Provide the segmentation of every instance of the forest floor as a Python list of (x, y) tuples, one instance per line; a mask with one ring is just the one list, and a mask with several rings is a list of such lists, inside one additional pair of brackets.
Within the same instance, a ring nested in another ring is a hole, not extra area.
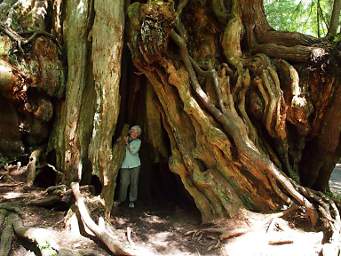
[[(204, 255), (259, 256), (304, 255), (309, 256), (318, 255), (321, 249), (322, 233), (296, 228), (294, 222), (277, 218), (272, 219), (264, 225), (254, 225), (249, 227), (249, 231), (229, 238), (224, 244), (217, 244), (218, 234), (210, 233), (193, 233), (189, 232), (208, 227), (200, 224), (200, 218), (196, 212), (183, 209), (173, 205), (154, 205), (150, 207), (142, 202), (132, 209), (125, 205), (113, 209), (110, 221), (115, 231), (115, 237), (120, 245), (133, 255), (177, 255), (181, 256), (190, 255)], [(14, 179), (8, 179), (0, 170), (0, 203), (14, 203), (20, 207), (21, 213), (25, 226), (39, 227), (48, 229), (53, 231), (57, 238), (57, 244), (76, 253), (69, 255), (111, 255), (106, 250), (99, 246), (90, 239), (70, 231), (64, 221), (66, 212), (60, 209), (48, 209), (27, 205), (28, 201), (41, 197), (44, 193), (44, 189), (34, 187), (30, 188), (24, 186), (24, 176), (10, 176)], [(40, 255), (31, 243), (19, 240), (13, 240), (11, 256), (27, 256)], [(332, 189), (336, 192), (341, 193), (341, 165), (337, 175), (333, 174)], [(230, 228), (238, 228), (238, 221), (229, 221)], [(218, 246), (213, 249), (214, 245)]]

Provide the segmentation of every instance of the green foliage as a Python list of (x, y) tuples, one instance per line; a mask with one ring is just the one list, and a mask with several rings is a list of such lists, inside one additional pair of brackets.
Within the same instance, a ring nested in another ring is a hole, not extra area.
[(5, 167), (5, 165), (8, 161), (8, 159), (1, 154), (0, 155), (0, 167), (1, 169), (4, 165)]
[[(340, 42), (341, 42), (341, 34), (337, 34), (333, 39), (333, 42), (336, 44)], [(341, 160), (337, 161), (340, 163), (341, 163)]]
[(340, 202), (341, 202), (341, 194), (337, 193), (334, 193), (330, 191), (325, 191), (325, 193), (324, 191), (325, 195), (335, 201)]
[(267, 18), (270, 24), (274, 29), (283, 31), (298, 32), (315, 36), (320, 36), (321, 37), (326, 35), (328, 31), (328, 26), (332, 10), (333, 0), (264, 0), (264, 5)]
[(59, 254), (56, 252), (57, 251), (53, 249), (49, 243), (45, 241), (44, 243), (40, 244), (38, 244), (38, 248), (39, 248), (43, 256), (56, 256)]

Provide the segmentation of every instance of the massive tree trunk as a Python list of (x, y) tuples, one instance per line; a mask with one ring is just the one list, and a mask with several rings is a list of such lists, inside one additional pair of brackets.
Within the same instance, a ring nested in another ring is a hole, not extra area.
[(92, 31), (92, 55), (93, 71), (96, 93), (96, 109), (89, 154), (89, 158), (92, 164), (93, 172), (99, 176), (103, 187), (102, 192), (102, 196), (105, 201), (105, 205), (108, 213), (110, 213), (113, 203), (115, 187), (115, 181), (120, 165), (124, 151), (124, 147), (119, 145), (113, 149), (112, 142), (117, 120), (119, 114), (120, 98), (119, 90), (121, 74), (121, 58), (123, 46), (123, 38), (125, 11), (124, 0), (111, 1), (107, 0), (105, 1), (94, 1), (94, 10), (96, 14)]
[[(60, 115), (54, 128), (54, 133), (51, 138), (54, 144), (49, 146), (55, 148), (57, 165), (66, 174), (64, 182), (68, 184), (73, 181), (79, 181), (82, 173), (83, 164), (87, 151), (88, 137), (82, 136), (89, 129), (89, 125), (88, 115), (92, 116), (93, 97), (88, 97), (86, 102), (84, 97), (91, 89), (89, 88), (93, 85), (89, 64), (89, 51), (88, 32), (90, 28), (91, 5), (91, 1), (85, 0), (67, 1), (65, 8), (64, 32), (63, 36), (65, 44), (68, 71), (66, 85), (65, 101), (60, 103)], [(87, 104), (87, 109), (83, 108), (85, 103)]]
[[(0, 78), (1, 116), (6, 116), (0, 126), (2, 147), (0, 153), (0, 161), (19, 160), (20, 155), (32, 153), (29, 159), (27, 185), (33, 185), (37, 174), (37, 167), (47, 166), (55, 171), (61, 177), (56, 182), (70, 185), (73, 181), (86, 183), (90, 183), (92, 173), (99, 176), (103, 188), (101, 193), (107, 217), (110, 215), (114, 196), (116, 176), (124, 153), (123, 140), (113, 146), (113, 137), (120, 108), (120, 97), (119, 93), (125, 10), (124, 0), (91, 1), (85, 0), (65, 1), (33, 0), (24, 1), (6, 0), (0, 2)], [(105, 229), (99, 227), (94, 232), (108, 247), (114, 253), (123, 254), (119, 252)], [(11, 221), (4, 230), (9, 239), (1, 239), (3, 244), (11, 241), (13, 234)], [(6, 245), (2, 252), (6, 255), (10, 248)], [(127, 135), (127, 127), (122, 130)], [(52, 133), (48, 132), (52, 126)], [(12, 130), (8, 129), (12, 125)]]
[[(68, 73), (65, 102), (61, 103), (61, 110), (51, 139), (50, 148), (56, 149), (57, 166), (65, 172), (66, 183), (79, 180), (83, 177), (84, 182), (88, 182), (92, 172), (99, 177), (106, 191), (118, 169), (113, 166), (112, 139), (114, 133), (119, 112), (120, 100), (119, 89), (120, 81), (121, 59), (123, 44), (124, 14), (124, 1), (93, 1), (81, 0), (79, 1), (68, 1), (66, 7), (66, 17), (63, 25), (65, 29), (64, 35), (68, 64)], [(113, 192), (104, 197), (111, 210)]]
[(49, 136), (49, 127), (55, 110), (52, 102), (62, 98), (64, 89), (64, 74), (60, 44), (47, 28), (46, 22), (49, 6), (48, 0), (22, 2), (7, 0), (0, 3), (0, 45), (0, 90), (2, 106), (0, 112), (4, 118), (1, 124), (1, 148), (0, 157), (6, 160), (14, 160), (28, 154), (36, 148), (46, 144)]
[[(299, 186), (300, 179), (311, 187), (326, 190), (328, 186), (327, 182), (322, 183), (319, 179), (328, 180), (331, 171), (339, 156), (340, 116), (334, 112), (340, 105), (338, 94), (340, 86), (337, 62), (332, 53), (334, 48), (328, 42), (300, 34), (274, 31), (267, 23), (261, 0), (253, 1), (248, 0), (227, 2), (221, 1), (179, 1), (176, 7), (167, 1), (151, 0), (144, 4), (137, 2), (129, 6), (129, 44), (134, 65), (146, 76), (159, 103), (159, 110), (162, 116), (162, 125), (167, 132), (171, 144), (170, 169), (180, 176), (184, 185), (195, 201), (204, 221), (232, 216), (241, 208), (263, 211), (276, 210), (282, 205), (294, 203), (305, 207), (312, 223), (316, 225), (317, 217), (315, 195)], [(319, 163), (314, 175), (307, 173), (305, 156), (314, 150), (320, 157), (313, 160)]]
[[(295, 204), (303, 207), (313, 225), (317, 223), (319, 214), (325, 219), (335, 219), (334, 224), (326, 227), (337, 232), (340, 224), (337, 208), (328, 198), (301, 185), (323, 191), (327, 190), (330, 173), (340, 155), (340, 49), (328, 41), (300, 34), (275, 31), (267, 23), (261, 0), (202, 1), (186, 0), (172, 1), (150, 0), (145, 3), (133, 0), (128, 12), (129, 22), (128, 44), (135, 70), (128, 74), (130, 85), (122, 84), (121, 91), (129, 94), (128, 120), (136, 120), (144, 116), (145, 139), (153, 148), (153, 161), (167, 159), (172, 172), (178, 175), (200, 211), (204, 222), (233, 216), (243, 208), (259, 211), (274, 211), (285, 205)], [(111, 212), (117, 172), (122, 158), (122, 144), (113, 142), (114, 131), (119, 134), (117, 123), (120, 107), (120, 81), (124, 23), (125, 0), (31, 1), (31, 6), (12, 0), (3, 0), (0, 5), (0, 43), (0, 94), (5, 100), (0, 112), (6, 114), (1, 131), (6, 131), (6, 137), (0, 139), (10, 145), (8, 157), (43, 148), (49, 138), (48, 152), (54, 152), (56, 168), (64, 173), (64, 183), (81, 180), (87, 184), (92, 172), (100, 177), (107, 216)], [(144, 109), (139, 105), (136, 119), (132, 118), (135, 103), (145, 99)], [(62, 67), (63, 52), (67, 69), (66, 88), (64, 96), (64, 71)], [(47, 134), (53, 112), (55, 117), (52, 134)], [(44, 15), (53, 10), (53, 17), (47, 23)], [(146, 84), (141, 85), (144, 80), (135, 78), (137, 73), (147, 78)], [(36, 165), (38, 158), (35, 153), (30, 163)], [(127, 119), (121, 111), (122, 123)], [(11, 131), (5, 129), (9, 126), (17, 127)]]
[[(73, 181), (81, 181), (89, 184), (92, 173), (99, 177), (104, 187), (103, 195), (108, 209), (111, 209), (116, 175), (119, 167), (119, 158), (123, 149), (119, 144), (113, 148), (117, 153), (114, 157), (112, 141), (120, 108), (119, 88), (121, 73), (121, 59), (123, 44), (125, 1), (50, 1), (46, 0), (21, 2), (8, 0), (0, 4), (1, 57), (0, 62), (1, 68), (0, 89), (3, 108), (0, 111), (5, 117), (0, 128), (3, 132), (1, 149), (1, 162), (17, 159), (20, 154), (29, 154), (37, 148), (44, 152), (41, 159), (55, 165), (63, 174), (58, 182), (69, 184)], [(33, 182), (36, 174), (35, 168), (39, 165), (39, 157), (35, 157), (34, 162), (31, 166), (29, 185)], [(54, 115), (54, 124), (50, 123)], [(64, 82), (64, 71), (67, 75)], [(52, 126), (52, 133), (48, 132)]]

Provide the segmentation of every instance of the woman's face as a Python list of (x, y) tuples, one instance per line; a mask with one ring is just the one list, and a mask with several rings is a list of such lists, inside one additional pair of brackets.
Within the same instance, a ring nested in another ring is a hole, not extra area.
[(132, 139), (136, 139), (139, 135), (137, 131), (134, 129), (133, 128), (130, 132), (130, 136)]

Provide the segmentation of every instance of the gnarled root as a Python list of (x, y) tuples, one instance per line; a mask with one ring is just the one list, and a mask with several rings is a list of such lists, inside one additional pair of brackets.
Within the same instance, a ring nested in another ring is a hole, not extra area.
[[(46, 189), (43, 194), (39, 199), (34, 199), (27, 202), (28, 205), (32, 205), (42, 207), (50, 208), (58, 206), (63, 206), (67, 207), (71, 206), (73, 202), (72, 193), (73, 193), (71, 189), (67, 189), (66, 185), (59, 185), (57, 186), (53, 186)], [(86, 186), (79, 187), (82, 192), (82, 193), (88, 195), (94, 192), (94, 190), (93, 186), (86, 185)]]
[(44, 229), (43, 228), (25, 227), (22, 222), (21, 218), (19, 214), (20, 210), (10, 204), (0, 204), (0, 226), (4, 227), (1, 229), (0, 256), (5, 256), (10, 255), (11, 247), (14, 235), (16, 235), (20, 237), (28, 240), (34, 243), (38, 247), (40, 251), (43, 256), (51, 255), (51, 252), (57, 253), (60, 247), (54, 238), (54, 234), (52, 230)]
[(71, 186), (74, 196), (76, 200), (76, 205), (78, 208), (80, 214), (81, 220), (80, 220), (83, 224), (86, 227), (99, 239), (103, 242), (114, 255), (131, 255), (122, 249), (116, 242), (111, 233), (107, 228), (103, 218), (99, 218), (99, 224), (95, 223), (89, 214), (83, 198), (79, 190), (79, 183), (73, 182)]
[[(189, 231), (185, 235), (190, 236), (196, 241), (203, 244), (207, 244), (208, 251), (219, 248), (223, 250), (229, 251), (228, 255), (250, 255), (247, 248), (240, 248), (240, 244), (251, 244), (253, 239), (259, 239), (259, 244), (257, 250), (259, 250), (259, 254), (266, 253), (273, 255), (271, 251), (275, 247), (281, 245), (284, 251), (287, 248), (295, 251), (291, 251), (296, 255), (300, 253), (299, 249), (302, 248), (298, 244), (309, 236), (309, 246), (322, 249), (321, 247), (323, 236), (322, 232), (309, 232), (297, 231), (290, 226), (288, 222), (282, 218), (299, 210), (300, 208), (294, 205), (285, 211), (269, 214), (259, 214), (242, 209), (233, 219), (223, 219), (212, 223), (212, 226), (198, 230)], [(237, 252), (233, 250), (237, 247), (239, 247), (239, 251)], [(212, 244), (211, 240), (215, 240)]]
[(321, 216), (320, 220), (324, 229), (326, 230), (324, 238), (324, 243), (322, 251), (322, 255), (339, 255), (341, 251), (341, 240), (340, 236), (341, 224), (340, 214), (334, 201), (333, 201), (321, 192), (316, 192), (308, 188), (299, 186), (296, 188), (304, 195), (312, 200), (317, 206), (317, 208)]

